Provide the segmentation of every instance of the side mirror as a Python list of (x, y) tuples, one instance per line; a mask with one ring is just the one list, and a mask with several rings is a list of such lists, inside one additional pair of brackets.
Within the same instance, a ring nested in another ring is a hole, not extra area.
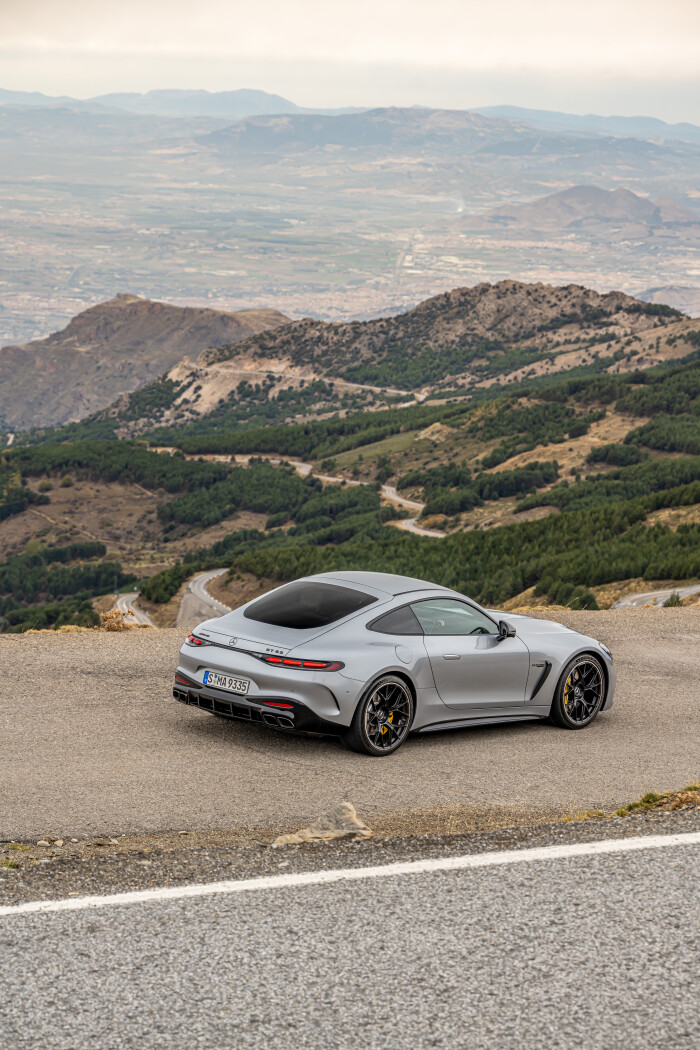
[(516, 629), (512, 626), (501, 620), (498, 625), (500, 638), (503, 639), (516, 636)]

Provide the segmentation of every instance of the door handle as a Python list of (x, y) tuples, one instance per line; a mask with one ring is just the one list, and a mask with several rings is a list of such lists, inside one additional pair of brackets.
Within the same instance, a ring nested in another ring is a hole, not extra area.
[(461, 656), (458, 654), (443, 654), (443, 659), (448, 660), (460, 660)]

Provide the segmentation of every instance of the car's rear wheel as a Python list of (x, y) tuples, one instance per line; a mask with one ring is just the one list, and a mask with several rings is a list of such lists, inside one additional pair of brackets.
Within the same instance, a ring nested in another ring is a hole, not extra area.
[(550, 714), (551, 721), (559, 727), (574, 730), (585, 728), (593, 721), (599, 712), (605, 698), (606, 681), (603, 666), (597, 658), (587, 653), (573, 659), (563, 671), (556, 689)]
[(352, 723), (343, 739), (347, 746), (356, 751), (378, 757), (394, 753), (407, 737), (414, 716), (414, 701), (410, 688), (404, 680), (392, 675), (386, 675), (373, 683), (366, 691), (357, 707)]

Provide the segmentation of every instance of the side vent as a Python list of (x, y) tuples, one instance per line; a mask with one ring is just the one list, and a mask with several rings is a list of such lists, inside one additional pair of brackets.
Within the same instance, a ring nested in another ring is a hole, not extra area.
[(552, 662), (545, 662), (543, 668), (542, 672), (535, 685), (529, 700), (530, 703), (537, 696), (551, 672), (552, 666)]

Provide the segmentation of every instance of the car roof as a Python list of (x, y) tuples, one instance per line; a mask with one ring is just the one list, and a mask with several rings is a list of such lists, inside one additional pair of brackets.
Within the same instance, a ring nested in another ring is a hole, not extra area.
[(306, 579), (338, 583), (347, 583), (354, 586), (370, 588), (394, 596), (417, 591), (433, 591), (437, 590), (449, 592), (449, 589), (436, 584), (417, 579), (395, 574), (365, 571), (341, 570), (319, 574)]

